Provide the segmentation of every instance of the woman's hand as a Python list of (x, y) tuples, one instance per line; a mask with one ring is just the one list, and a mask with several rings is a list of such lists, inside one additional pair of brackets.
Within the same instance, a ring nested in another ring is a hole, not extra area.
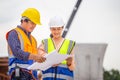
[(67, 66), (70, 66), (72, 63), (73, 58), (72, 57), (68, 57), (66, 60), (67, 62)]

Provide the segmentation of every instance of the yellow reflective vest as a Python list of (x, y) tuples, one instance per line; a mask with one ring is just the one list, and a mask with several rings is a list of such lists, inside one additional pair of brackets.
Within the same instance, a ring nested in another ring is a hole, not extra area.
[[(28, 38), (28, 36), (24, 33), (24, 31), (19, 28), (15, 28), (16, 32), (18, 33), (18, 37), (20, 41), (22, 46), (21, 47), (22, 47), (23, 51), (31, 53), (31, 54), (37, 54), (37, 43), (35, 39), (32, 35), (30, 35), (30, 39)], [(31, 40), (30, 39), (31, 39)]]
[[(18, 28), (13, 29), (17, 32), (18, 36), (19, 41), (20, 39), (21, 49), (22, 50), (26, 52), (29, 52), (31, 54), (37, 54), (37, 43), (35, 39), (31, 34), (30, 36), (30, 40), (23, 30), (17, 27)], [(11, 73), (14, 69), (16, 66), (16, 62), (17, 63), (17, 67), (18, 66), (22, 68), (26, 68), (31, 65), (34, 61), (32, 60), (25, 61), (17, 59), (15, 57), (13, 54), (11, 49), (9, 45), (8, 46), (9, 60), (9, 71), (10, 75)], [(9, 33), (8, 31), (7, 36)]]
[[(58, 51), (60, 54), (70, 54), (72, 50), (75, 45), (75, 42), (71, 40), (65, 39), (64, 40), (61, 46)], [(49, 53), (55, 50), (55, 46), (53, 42), (52, 38), (50, 38), (42, 40), (43, 45), (44, 43), (44, 48), (47, 53)], [(62, 64), (66, 64), (66, 60), (65, 59), (62, 63)]]

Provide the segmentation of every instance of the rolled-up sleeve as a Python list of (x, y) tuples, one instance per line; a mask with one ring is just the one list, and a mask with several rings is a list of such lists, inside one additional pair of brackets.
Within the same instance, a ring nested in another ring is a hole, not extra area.
[(17, 32), (14, 30), (12, 30), (8, 35), (8, 44), (10, 47), (12, 51), (14, 56), (19, 59), (22, 60), (27, 61), (29, 56), (29, 53), (27, 52), (23, 52), (25, 51), (21, 50), (21, 46), (20, 41), (19, 41)]

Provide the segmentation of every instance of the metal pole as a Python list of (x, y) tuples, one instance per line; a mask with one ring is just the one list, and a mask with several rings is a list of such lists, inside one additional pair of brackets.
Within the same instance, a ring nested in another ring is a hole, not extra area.
[(78, 11), (79, 6), (82, 0), (78, 0), (76, 4), (73, 9), (72, 13), (68, 21), (64, 31), (62, 37), (65, 38), (67, 34), (71, 24), (77, 11)]

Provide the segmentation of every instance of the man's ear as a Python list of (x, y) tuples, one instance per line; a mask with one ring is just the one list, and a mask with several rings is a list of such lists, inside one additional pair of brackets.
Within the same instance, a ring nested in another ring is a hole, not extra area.
[(22, 23), (23, 23), (23, 20), (19, 21)]

